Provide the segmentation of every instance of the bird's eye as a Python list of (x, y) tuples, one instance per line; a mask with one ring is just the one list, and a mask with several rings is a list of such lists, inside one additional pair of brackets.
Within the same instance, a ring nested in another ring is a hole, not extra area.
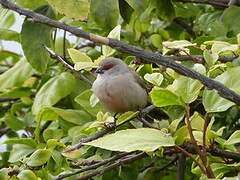
[(106, 64), (108, 65), (104, 65), (102, 68), (102, 70), (106, 70), (110, 69), (116, 65), (114, 64)]

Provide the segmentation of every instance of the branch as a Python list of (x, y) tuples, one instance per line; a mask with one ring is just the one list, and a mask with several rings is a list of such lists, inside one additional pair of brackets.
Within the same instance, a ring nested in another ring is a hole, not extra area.
[(240, 97), (238, 94), (226, 87), (221, 83), (217, 81), (211, 79), (201, 74), (178, 63), (174, 62), (171, 58), (165, 57), (161, 55), (150, 52), (138, 47), (129, 45), (126, 43), (117, 40), (96, 35), (83, 31), (78, 28), (72, 27), (64, 23), (53, 20), (47, 17), (24, 8), (21, 8), (14, 4), (6, 0), (0, 0), (0, 4), (4, 7), (15, 11), (30, 18), (37, 23), (45, 24), (54, 27), (62, 29), (67, 31), (79, 37), (81, 37), (102, 45), (107, 45), (122, 52), (137, 56), (140, 58), (149, 62), (163, 65), (163, 66), (171, 68), (180, 74), (186, 76), (190, 77), (190, 78), (199, 80), (200, 82), (210, 89), (214, 89), (218, 91), (219, 95), (237, 104), (240, 104)]
[(73, 66), (65, 61), (62, 57), (58, 55), (49, 48), (45, 46), (44, 46), (46, 50), (47, 50), (50, 55), (50, 56), (52, 59), (56, 59), (60, 61), (62, 64), (63, 62), (63, 65), (72, 71), (75, 72), (79, 75), (79, 79), (89, 84), (90, 85), (92, 85), (92, 82), (84, 76), (79, 73), (79, 72), (75, 70)]
[(0, 137), (4, 135), (10, 131), (11, 129), (7, 127), (0, 129)]
[(174, 158), (166, 164), (163, 166), (158, 168), (154, 168), (153, 172), (158, 172), (163, 170), (175, 163), (178, 159), (178, 156), (177, 156)]
[(207, 4), (211, 5), (216, 6), (227, 8), (228, 6), (228, 4), (222, 2), (211, 0), (174, 0), (177, 2), (190, 3), (203, 4)]
[(185, 23), (181, 17), (177, 17), (173, 19), (174, 22), (179, 25), (184, 29), (185, 29), (188, 34), (192, 36), (191, 37), (195, 39), (196, 37), (196, 35), (192, 28), (192, 27)]
[[(204, 62), (204, 57), (201, 55), (190, 55), (192, 56), (186, 55), (174, 55), (170, 56), (165, 56), (172, 59), (176, 61), (184, 61), (198, 59)], [(220, 55), (218, 61), (223, 62), (221, 63), (231, 62), (235, 59), (239, 57), (237, 56), (224, 56)]]
[[(181, 147), (176, 145), (175, 148), (188, 157), (194, 162), (195, 162), (196, 165), (198, 165), (202, 172), (205, 173), (205, 170), (202, 164), (197, 161), (192, 155), (193, 154), (191, 154), (187, 151)], [(195, 148), (194, 146), (194, 150), (197, 150)]]
[[(207, 151), (208, 152), (212, 155), (215, 156), (223, 158), (230, 159), (234, 160), (236, 162), (240, 162), (240, 153), (235, 152), (231, 152), (224, 150), (214, 147), (210, 148), (208, 148)], [(196, 154), (196, 152), (195, 147), (191, 144), (187, 144), (181, 147), (183, 148), (189, 152), (195, 154)]]
[(2, 97), (4, 98), (0, 98), (0, 102), (4, 102), (17, 101), (20, 99), (18, 98), (14, 98), (6, 97)]
[(119, 154), (107, 159), (101, 161), (95, 164), (85, 168), (83, 168), (71, 173), (68, 173), (60, 175), (55, 179), (53, 180), (60, 180), (74, 175), (87, 171), (94, 169), (95, 169), (112, 161), (114, 161), (126, 156), (130, 154), (131, 153), (127, 153), (125, 152), (120, 154)]
[(228, 6), (237, 4), (239, 2), (236, 0), (229, 0)]
[(137, 118), (144, 126), (155, 129), (160, 130), (160, 128), (154, 126), (142, 117), (138, 117), (140, 118)]
[(94, 176), (101, 175), (108, 171), (113, 169), (124, 164), (128, 164), (139, 159), (141, 159), (147, 156), (148, 155), (144, 152), (142, 152), (135, 155), (131, 156), (127, 158), (121, 159), (117, 162), (110, 165), (104, 168), (97, 170), (96, 170), (92, 172), (82, 176), (76, 179), (77, 180), (85, 180), (90, 178)]
[(177, 169), (177, 180), (184, 180), (184, 174), (186, 166), (186, 157), (185, 155), (181, 153), (181, 154), (178, 155), (177, 158), (178, 156)]

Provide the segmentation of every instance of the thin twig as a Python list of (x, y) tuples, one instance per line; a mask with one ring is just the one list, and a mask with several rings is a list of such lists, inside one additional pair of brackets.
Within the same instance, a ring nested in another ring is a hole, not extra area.
[(11, 129), (7, 127), (0, 129), (0, 137), (4, 135), (10, 131)]
[(206, 154), (204, 150), (202, 151), (199, 147), (195, 138), (193, 134), (193, 131), (190, 120), (190, 109), (188, 103), (185, 107), (185, 117), (189, 134), (191, 141), (193, 144), (200, 158), (203, 163), (205, 170), (203, 171), (207, 176), (209, 178), (215, 178), (215, 177), (211, 168), (208, 163)]
[(65, 61), (62, 57), (58, 55), (49, 48), (45, 46), (45, 48), (48, 52), (50, 54), (51, 58), (59, 60), (62, 64), (63, 62), (63, 65), (72, 71), (76, 73), (78, 73), (80, 80), (81, 80), (89, 84), (90, 85), (92, 85), (92, 82), (84, 76), (79, 73), (79, 72), (75, 70), (73, 66)]
[(160, 128), (154, 126), (142, 117), (138, 117), (137, 119), (141, 122), (143, 122), (141, 123), (147, 127), (155, 129), (158, 129), (159, 131)]
[(183, 19), (181, 17), (177, 17), (173, 19), (174, 22), (179, 25), (186, 30), (186, 31), (190, 36), (191, 34), (191, 37), (195, 39), (196, 37), (196, 35), (191, 26), (185, 23)]
[(178, 156), (177, 156), (174, 158), (166, 164), (163, 166), (158, 168), (154, 168), (153, 172), (155, 173), (163, 170), (175, 163), (178, 159)]
[(103, 160), (102, 161), (88, 167), (80, 169), (71, 173), (62, 174), (60, 175), (56, 178), (53, 180), (60, 180), (74, 175), (84, 172), (94, 169), (95, 169), (112, 161), (118, 160), (119, 159), (132, 153), (128, 153), (124, 152), (124, 153), (119, 154), (107, 159)]
[(66, 59), (66, 30), (64, 30), (63, 43), (63, 59)]
[(185, 109), (185, 120), (187, 125), (188, 131), (191, 141), (195, 148), (197, 153), (200, 155), (201, 153), (201, 151), (193, 134), (193, 131), (190, 120), (190, 108), (188, 104), (186, 104)]
[(127, 158), (121, 159), (117, 162), (110, 165), (104, 168), (97, 170), (96, 170), (92, 172), (82, 176), (76, 179), (77, 180), (85, 180), (90, 178), (94, 176), (101, 175), (108, 171), (113, 169), (124, 164), (128, 164), (139, 159), (141, 159), (147, 156), (148, 155), (144, 152), (140, 152), (142, 153), (138, 153), (137, 155), (133, 155)]
[(6, 97), (2, 97), (4, 98), (0, 98), (0, 102), (5, 102), (18, 101), (20, 99), (18, 98), (14, 98)]
[(81, 42), (74, 48), (77, 49), (81, 49), (87, 47), (95, 47), (95, 44), (93, 42), (89, 41), (83, 41), (85, 42)]
[(207, 129), (209, 122), (209, 113), (206, 113), (205, 116), (204, 120), (205, 119), (203, 130), (203, 146), (206, 150), (206, 137)]
[(201, 172), (205, 172), (205, 170), (203, 166), (188, 152), (184, 149), (179, 146), (176, 145), (175, 148), (184, 154), (188, 157), (194, 162), (197, 163), (195, 164), (199, 166), (199, 168), (203, 171)]
[(48, 128), (49, 126), (53, 121), (49, 121), (51, 120), (45, 122), (40, 130), (40, 134), (42, 134), (44, 130)]

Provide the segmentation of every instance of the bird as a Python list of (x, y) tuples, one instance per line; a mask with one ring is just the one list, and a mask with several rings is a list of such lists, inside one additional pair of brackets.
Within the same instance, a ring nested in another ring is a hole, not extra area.
[(123, 113), (129, 111), (137, 111), (143, 108), (148, 104), (149, 98), (143, 81), (138, 74), (120, 59), (112, 57), (107, 57), (100, 62), (98, 67), (95, 72), (98, 74), (96, 79), (93, 83), (92, 88), (93, 93), (97, 96), (101, 104), (108, 110), (112, 112), (119, 113)]

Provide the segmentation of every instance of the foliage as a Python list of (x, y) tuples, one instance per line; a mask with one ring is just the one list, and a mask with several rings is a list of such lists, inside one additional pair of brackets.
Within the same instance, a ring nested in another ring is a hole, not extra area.
[[(121, 152), (127, 152), (124, 158), (119, 157), (116, 162), (124, 162), (103, 173), (93, 179), (157, 179), (175, 179), (178, 173), (175, 164), (177, 154), (184, 153), (181, 149), (188, 151), (189, 146), (193, 147), (194, 151), (189, 151), (194, 159), (187, 157), (184, 179), (200, 178), (205, 180), (212, 172), (202, 172), (203, 168), (213, 171), (215, 178), (236, 177), (240, 166), (238, 148), (240, 136), (239, 125), (240, 110), (238, 105), (220, 96), (216, 90), (206, 88), (200, 81), (181, 75), (169, 68), (156, 64), (135, 63), (138, 58), (120, 52), (106, 45), (92, 44), (88, 41), (80, 38), (73, 42), (65, 37), (59, 37), (59, 31), (54, 27), (34, 22), (32, 18), (25, 18), (20, 33), (14, 31), (10, 29), (16, 22), (16, 14), (0, 6), (0, 40), (21, 43), (24, 55), (19, 54), (0, 46), (0, 133), (2, 145), (0, 155), (0, 179), (41, 179), (45, 180), (57, 178), (60, 174), (64, 174), (95, 164), (97, 169), (97, 164), (116, 156)], [(71, 0), (67, 1), (51, 0), (15, 0), (18, 6), (31, 9), (35, 12), (94, 34), (116, 39), (163, 55), (209, 78), (216, 80), (240, 95), (239, 73), (240, 37), (240, 28), (235, 19), (240, 19), (240, 6), (218, 7), (204, 4), (184, 3), (180, 1), (158, 0)], [(100, 61), (109, 56), (114, 56), (122, 59), (141, 76), (150, 90), (149, 95), (153, 104), (168, 116), (163, 118), (161, 114), (145, 116), (144, 112), (128, 112), (116, 116), (116, 128), (113, 132), (114, 113), (105, 111), (91, 90), (91, 84), (96, 76), (94, 72)], [(235, 154), (238, 158), (231, 158), (212, 153), (217, 149)], [(140, 151), (147, 153), (143, 156), (134, 162), (131, 158)], [(50, 56), (46, 46), (56, 52), (55, 56)], [(79, 141), (83, 142), (80, 146), (71, 150)], [(66, 178), (70, 180), (80, 175), (78, 174)], [(173, 160), (165, 169), (158, 168), (167, 164)], [(72, 68), (66, 68), (61, 59)], [(139, 120), (143, 116), (148, 123)], [(82, 170), (81, 176), (88, 174)], [(108, 161), (103, 167), (109, 167)]]

